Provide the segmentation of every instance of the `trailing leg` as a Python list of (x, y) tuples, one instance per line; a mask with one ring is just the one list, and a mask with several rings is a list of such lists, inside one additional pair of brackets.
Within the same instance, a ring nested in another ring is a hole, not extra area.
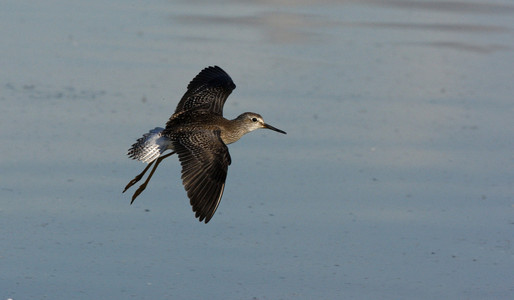
[(156, 160), (154, 160), (147, 165), (143, 171), (127, 184), (122, 193), (123, 193), (140, 180), (152, 165), (155, 161)]
[(132, 204), (137, 197), (143, 192), (150, 180), (158, 166), (161, 162), (164, 159), (170, 156), (176, 152), (172, 152), (170, 153), (165, 155), (158, 158), (150, 163), (140, 175), (136, 176), (136, 178), (130, 182), (128, 187), (129, 187), (139, 181), (144, 174), (149, 168), (154, 161), (156, 163), (155, 164), (152, 170), (146, 180), (135, 192), (132, 198), (131, 203)]

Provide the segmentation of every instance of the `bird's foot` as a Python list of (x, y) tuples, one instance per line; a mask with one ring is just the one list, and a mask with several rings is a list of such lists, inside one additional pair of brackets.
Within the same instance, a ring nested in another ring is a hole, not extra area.
[(132, 197), (131, 203), (129, 204), (132, 204), (137, 197), (144, 191), (146, 187), (148, 182), (143, 183), (138, 189), (137, 189)]
[(122, 193), (123, 193), (136, 183), (141, 180), (144, 174), (140, 174), (138, 175), (132, 180), (127, 184)]

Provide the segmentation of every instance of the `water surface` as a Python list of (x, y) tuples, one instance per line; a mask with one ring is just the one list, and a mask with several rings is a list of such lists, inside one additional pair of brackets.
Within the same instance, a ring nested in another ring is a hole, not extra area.
[[(206, 4), (157, 0), (148, 2), (6, 1), (0, 11), (1, 60), (0, 177), (0, 299), (200, 299), (436, 299), (440, 298), (507, 299), (513, 298), (514, 160), (513, 152), (514, 6), (508, 1), (267, 1), (253, 2), (225, 1)], [(227, 70), (237, 85), (225, 107), (225, 116), (232, 118), (245, 111), (257, 111), (271, 124), (288, 132), (286, 136), (263, 130), (252, 133), (230, 147), (232, 159), (223, 201), (208, 226), (195, 220), (180, 180), (180, 167), (176, 157), (164, 161), (146, 191), (129, 207), (130, 195), (120, 194), (125, 184), (145, 166), (126, 157), (126, 150), (144, 131), (165, 124), (189, 82), (203, 67), (216, 64)]]

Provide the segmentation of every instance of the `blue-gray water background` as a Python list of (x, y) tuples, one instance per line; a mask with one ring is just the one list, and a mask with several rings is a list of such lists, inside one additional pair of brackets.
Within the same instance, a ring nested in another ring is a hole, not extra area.
[[(514, 289), (514, 6), (513, 1), (302, 1), (68, 1), (7, 1), (0, 3), (0, 299), (494, 299), (513, 299)], [(175, 156), (163, 162), (146, 191), (130, 206), (130, 194), (120, 194), (125, 184), (145, 167), (125, 156), (127, 148), (148, 129), (164, 125), (191, 79), (205, 66), (217, 64), (227, 71), (238, 86), (225, 105), (225, 116), (231, 118), (246, 110), (261, 113), (267, 122), (288, 132), (287, 136), (261, 129), (229, 147), (232, 158), (224, 196), (216, 215), (207, 226), (194, 218), (180, 179), (180, 166)]]

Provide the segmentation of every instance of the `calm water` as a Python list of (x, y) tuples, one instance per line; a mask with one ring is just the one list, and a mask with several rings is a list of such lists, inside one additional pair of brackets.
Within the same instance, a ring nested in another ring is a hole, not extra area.
[[(0, 99), (2, 106), (0, 121), (0, 299), (483, 299), (512, 299), (514, 292), (514, 99), (514, 4), (509, 1), (224, 1), (209, 4), (156, 0), (140, 1), (4, 1), (0, 6)], [(164, 161), (146, 191), (130, 206), (130, 195), (120, 194), (125, 184), (145, 166), (126, 157), (126, 149), (147, 129), (164, 125), (189, 82), (203, 67), (217, 64), (230, 74), (238, 86), (225, 105), (225, 116), (232, 118), (245, 111), (257, 111), (271, 124), (288, 132), (286, 136), (263, 130), (252, 133), (230, 147), (232, 159), (224, 199), (210, 224), (200, 224), (194, 217), (180, 180), (180, 167), (176, 157)]]

